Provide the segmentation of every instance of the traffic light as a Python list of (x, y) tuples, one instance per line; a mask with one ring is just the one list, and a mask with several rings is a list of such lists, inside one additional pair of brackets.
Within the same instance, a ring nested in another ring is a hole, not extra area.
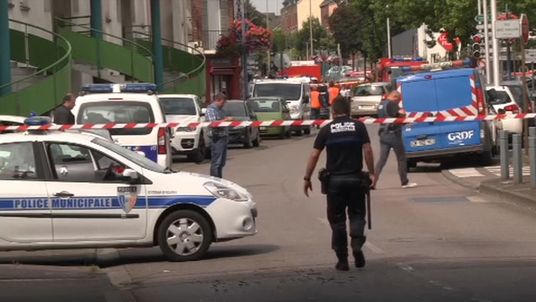
[(480, 58), (481, 54), (482, 56), (483, 46), (484, 39), (482, 34), (478, 33), (480, 34), (476, 34), (471, 37), (472, 42), (471, 47), (471, 51), (472, 57), (476, 58)]

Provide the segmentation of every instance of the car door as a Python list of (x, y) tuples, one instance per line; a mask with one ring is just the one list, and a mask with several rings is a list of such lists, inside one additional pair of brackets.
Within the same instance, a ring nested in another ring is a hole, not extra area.
[(83, 145), (57, 142), (48, 142), (45, 147), (50, 163), (52, 179), (47, 182), (47, 188), (52, 205), (52, 213), (53, 235), (54, 241), (98, 241), (138, 239), (145, 237), (146, 231), (146, 220), (147, 202), (144, 185), (131, 185), (122, 176), (123, 171), (130, 168), (109, 155)]
[(52, 242), (52, 225), (50, 205), (44, 180), (43, 169), (40, 165), (34, 152), (34, 144), (30, 142), (23, 142), (19, 143), (0, 143), (0, 241), (21, 243), (28, 242)]

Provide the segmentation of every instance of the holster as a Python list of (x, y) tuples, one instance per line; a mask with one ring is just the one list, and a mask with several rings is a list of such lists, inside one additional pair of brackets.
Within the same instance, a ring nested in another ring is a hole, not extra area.
[(318, 178), (321, 184), (321, 193), (323, 194), (327, 194), (328, 190), (329, 183), (330, 173), (327, 169), (323, 168), (319, 170), (318, 174)]

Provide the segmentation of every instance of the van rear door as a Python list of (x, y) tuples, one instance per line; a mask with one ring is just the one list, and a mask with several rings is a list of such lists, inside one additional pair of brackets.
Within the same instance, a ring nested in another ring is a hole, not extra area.
[[(427, 73), (414, 76), (401, 80), (404, 108), (410, 117), (428, 116), (439, 117), (477, 115), (477, 110), (473, 104), (473, 97), (470, 79), (473, 70), (466, 69), (432, 73)], [(445, 122), (417, 123), (404, 127), (403, 136), (405, 148), (408, 153), (432, 151), (480, 144), (480, 122)]]

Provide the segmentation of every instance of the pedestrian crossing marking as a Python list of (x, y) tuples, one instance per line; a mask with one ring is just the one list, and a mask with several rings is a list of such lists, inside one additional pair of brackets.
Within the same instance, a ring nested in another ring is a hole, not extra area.
[(460, 178), (473, 177), (478, 177), (485, 176), (475, 168), (463, 168), (461, 169), (454, 169), (449, 171), (455, 176)]

